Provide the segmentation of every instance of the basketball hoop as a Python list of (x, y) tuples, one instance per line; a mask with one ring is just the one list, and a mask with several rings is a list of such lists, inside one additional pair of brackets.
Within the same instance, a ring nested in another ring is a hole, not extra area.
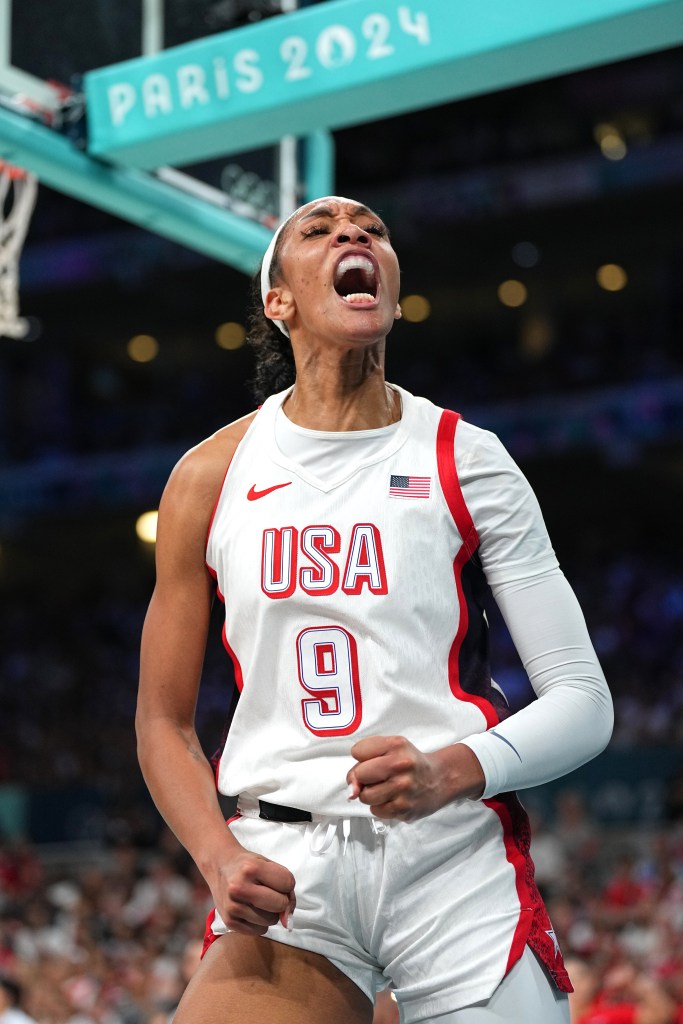
[(27, 319), (19, 316), (19, 261), (37, 196), (37, 180), (34, 175), (0, 159), (0, 336), (19, 339), (26, 337), (31, 326)]

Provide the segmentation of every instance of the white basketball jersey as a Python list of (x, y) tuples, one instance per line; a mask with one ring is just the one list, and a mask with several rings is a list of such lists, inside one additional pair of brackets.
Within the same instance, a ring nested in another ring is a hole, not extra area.
[[(401, 734), (427, 753), (491, 727), (506, 714), (506, 703), (490, 677), (483, 598), (486, 576), (501, 581), (539, 572), (556, 564), (543, 528), (497, 529), (499, 503), (528, 505), (528, 484), (520, 502), (514, 497), (518, 470), (493, 436), (461, 421), (457, 415), (398, 389), (404, 406), (399, 427), (371, 457), (342, 462), (336, 479), (320, 480), (281, 452), (275, 440), (275, 418), (288, 391), (268, 398), (254, 419), (229, 466), (209, 532), (206, 560), (225, 605), (224, 641), (235, 667), (239, 696), (217, 772), (219, 791), (228, 795), (243, 794), (328, 815), (370, 814), (367, 805), (346, 801), (346, 775), (354, 762), (349, 750), (361, 737)], [(489, 493), (476, 526), (459, 478), (460, 462), (472, 492)], [(490, 466), (501, 465), (499, 485)], [(535, 523), (535, 506), (526, 517)]]

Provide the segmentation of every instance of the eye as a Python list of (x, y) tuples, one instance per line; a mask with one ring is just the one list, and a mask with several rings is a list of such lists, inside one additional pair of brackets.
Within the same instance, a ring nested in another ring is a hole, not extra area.
[(323, 224), (315, 225), (311, 226), (303, 232), (304, 237), (310, 237), (319, 235), (323, 235), (329, 233), (329, 229), (327, 225)]
[(374, 234), (380, 237), (385, 237), (388, 233), (386, 228), (382, 224), (377, 223), (369, 225), (364, 229), (369, 233)]

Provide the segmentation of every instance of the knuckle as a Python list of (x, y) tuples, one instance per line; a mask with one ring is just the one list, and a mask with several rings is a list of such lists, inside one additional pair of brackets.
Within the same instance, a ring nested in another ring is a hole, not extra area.
[(246, 894), (246, 885), (240, 880), (232, 880), (227, 887), (227, 893), (230, 900), (234, 902), (243, 902)]
[(404, 798), (412, 789), (412, 778), (401, 774), (395, 781), (395, 791), (400, 799)]
[(261, 865), (259, 861), (255, 859), (250, 859), (243, 864), (241, 874), (243, 879), (248, 882), (253, 882), (257, 880), (261, 869)]
[(410, 751), (404, 751), (396, 763), (397, 769), (402, 772), (411, 772), (415, 770), (417, 764), (417, 760), (414, 753)]

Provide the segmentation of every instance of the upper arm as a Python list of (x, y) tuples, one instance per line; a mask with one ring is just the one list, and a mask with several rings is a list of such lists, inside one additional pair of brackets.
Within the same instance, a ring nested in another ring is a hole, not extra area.
[(557, 562), (536, 496), (521, 470), (496, 436), (461, 421), (456, 432), (456, 464), (463, 496), (477, 531), (480, 543), (479, 553), (484, 571), (491, 586), (523, 579), (557, 568)]
[(160, 502), (156, 549), (156, 584), (145, 621), (142, 637), (137, 717), (139, 726), (156, 717), (171, 718), (179, 724), (190, 725), (193, 721), (209, 623), (214, 586), (205, 563), (205, 544), (212, 512), (230, 459), (246, 427), (241, 430), (226, 428), (226, 435), (216, 437), (186, 455), (174, 469)]

